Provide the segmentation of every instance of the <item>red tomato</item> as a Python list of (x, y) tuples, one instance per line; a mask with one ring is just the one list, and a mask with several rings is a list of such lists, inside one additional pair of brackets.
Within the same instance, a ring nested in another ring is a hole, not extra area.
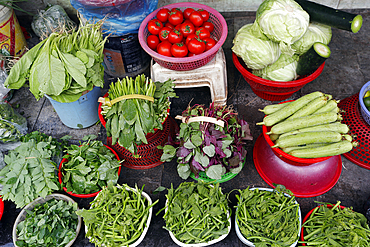
[(191, 40), (199, 37), (194, 33), (189, 35), (188, 35), (186, 39), (185, 43), (187, 46), (190, 41)]
[(209, 37), (202, 40), (205, 42), (206, 46), (205, 51), (207, 51), (214, 47), (216, 44), (217, 43), (216, 40), (212, 39), (214, 38)]
[(194, 11), (194, 9), (189, 7), (190, 8), (186, 8), (183, 12), (184, 18), (185, 20), (189, 19), (190, 14)]
[(202, 27), (206, 28), (211, 34), (214, 29), (214, 24), (210, 22), (207, 21), (203, 23)]
[(170, 28), (171, 30), (175, 28), (175, 26), (168, 22), (167, 23), (166, 22), (164, 26)]
[(196, 56), (196, 54), (190, 52), (189, 51), (187, 56), (189, 57)]
[(180, 32), (174, 29), (175, 30), (171, 30), (171, 32), (169, 34), (168, 41), (172, 43), (172, 44), (177, 43), (178, 43), (182, 42), (183, 38), (183, 34)]
[(182, 23), (177, 25), (173, 28), (176, 30), (180, 32), (181, 32), (181, 29)]
[(182, 43), (174, 43), (176, 44), (172, 44), (171, 48), (171, 52), (174, 57), (185, 57), (188, 53), (188, 49), (186, 45)]
[(205, 42), (204, 42), (198, 38), (196, 38), (191, 40), (190, 40), (188, 44), (188, 48), (189, 52), (193, 53), (197, 55), (205, 51)]
[(158, 35), (159, 31), (162, 29), (163, 25), (164, 24), (157, 19), (153, 19), (148, 22), (148, 30), (151, 34)]
[(194, 11), (190, 14), (189, 19), (194, 25), (194, 26), (199, 27), (203, 24), (203, 19), (201, 15), (198, 11)]
[(160, 40), (163, 41), (168, 40), (169, 34), (172, 30), (168, 27), (163, 27), (160, 31), (158, 35)]
[(210, 37), (210, 32), (206, 29), (203, 27), (198, 27), (200, 28), (196, 28), (195, 34), (198, 35), (201, 40), (205, 39), (206, 38)]
[(184, 24), (181, 24), (180, 31), (183, 35), (185, 39), (188, 35), (189, 35), (195, 32), (195, 28), (193, 24), (191, 23), (183, 23)]
[(156, 50), (157, 46), (159, 43), (160, 42), (158, 36), (156, 35), (149, 35), (147, 38), (147, 44), (152, 50)]
[(203, 19), (203, 21), (207, 21), (209, 18), (209, 12), (208, 11), (203, 9), (199, 9), (198, 11), (201, 15)]
[(156, 17), (157, 19), (163, 23), (167, 22), (169, 16), (170, 10), (166, 8), (162, 8), (164, 9), (161, 9), (157, 12)]
[(172, 56), (171, 52), (171, 48), (172, 44), (168, 41), (164, 41), (160, 43), (159, 43), (157, 47), (157, 52), (162, 55), (171, 57)]
[(168, 18), (168, 21), (175, 26), (182, 23), (184, 19), (183, 14), (181, 11), (182, 10), (174, 9), (173, 11), (172, 9)]

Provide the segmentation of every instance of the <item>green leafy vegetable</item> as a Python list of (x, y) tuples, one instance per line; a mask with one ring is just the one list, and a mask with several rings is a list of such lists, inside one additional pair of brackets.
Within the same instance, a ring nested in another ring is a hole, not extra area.
[(17, 246), (28, 247), (36, 247), (43, 246), (48, 247), (65, 246), (76, 237), (76, 231), (78, 223), (78, 217), (76, 214), (77, 208), (77, 203), (73, 203), (69, 201), (59, 200), (53, 198), (43, 203), (38, 204), (31, 210), (26, 210), (27, 214), (25, 220), (21, 221), (17, 226), (17, 240), (16, 242)]
[[(171, 161), (176, 155), (178, 163), (177, 170), (180, 177), (186, 180), (190, 175), (192, 171), (196, 177), (199, 177), (199, 172), (205, 172), (208, 177), (212, 179), (220, 179), (226, 172), (239, 173), (242, 168), (244, 159), (246, 156), (246, 151), (243, 146), (245, 140), (252, 140), (248, 123), (242, 119), (238, 119), (236, 114), (231, 107), (223, 106), (216, 106), (212, 103), (208, 109), (202, 105), (195, 105), (186, 109), (181, 116), (186, 121), (180, 124), (180, 130), (177, 136), (178, 142), (169, 143), (163, 147), (163, 153), (161, 157), (161, 161), (166, 162)], [(186, 123), (187, 119), (201, 116), (211, 118), (222, 122), (224, 127), (214, 123), (203, 120), (199, 122), (192, 122)]]
[(236, 207), (236, 217), (238, 226), (242, 235), (256, 246), (290, 246), (298, 240), (301, 225), (300, 224), (299, 205), (295, 200), (294, 196), (289, 197), (283, 193), (287, 192), (284, 187), (279, 185), (272, 191), (257, 189), (249, 189), (249, 187), (243, 190), (239, 190), (239, 195), (236, 195), (239, 204)]
[(21, 208), (34, 200), (38, 197), (45, 197), (54, 191), (60, 189), (55, 172), (56, 168), (56, 164), (51, 159), (51, 151), (48, 149), (49, 143), (45, 142), (40, 142), (36, 144), (35, 140), (29, 140), (31, 141), (20, 143), (22, 144), (4, 156), (4, 161), (7, 165), (0, 171), (0, 182), (3, 186), (3, 188), (0, 192), (0, 194), (4, 200), (10, 200), (14, 202), (18, 208)]
[(145, 99), (137, 98), (124, 99), (113, 104), (104, 104), (102, 107), (102, 114), (106, 120), (107, 137), (112, 137), (112, 146), (116, 143), (128, 150), (136, 156), (137, 150), (137, 145), (148, 144), (146, 137), (147, 133), (154, 133), (155, 129), (163, 129), (162, 123), (168, 115), (168, 111), (170, 103), (169, 98), (176, 97), (173, 88), (174, 85), (171, 79), (163, 83), (159, 82), (154, 83), (143, 75), (138, 75), (135, 79), (127, 77), (120, 80), (119, 78), (116, 83), (111, 83), (109, 91), (109, 95), (107, 100), (111, 101), (122, 96), (133, 95), (142, 95), (154, 98), (154, 102)]
[(98, 246), (128, 246), (136, 241), (144, 232), (145, 227), (150, 227), (147, 224), (148, 219), (151, 215), (151, 209), (158, 201), (158, 200), (151, 204), (142, 193), (144, 188), (131, 188), (126, 184), (114, 186), (111, 183), (101, 191), (91, 203), (90, 210), (83, 209), (77, 212), (78, 215), (82, 216), (87, 229), (86, 236), (91, 242)]
[(46, 94), (55, 100), (64, 103), (76, 101), (81, 96), (83, 92), (91, 90), (94, 86), (99, 87), (103, 87), (104, 83), (104, 69), (102, 64), (104, 56), (103, 51), (107, 37), (103, 38), (101, 30), (102, 22), (98, 22), (94, 24), (79, 25), (78, 30), (67, 30), (52, 33), (45, 39), (22, 56), (19, 60), (12, 68), (4, 84), (7, 88), (14, 89), (18, 89), (23, 86), (28, 81), (30, 90), (37, 100), (38, 100)]
[(321, 205), (313, 210), (308, 218), (303, 224), (304, 230), (304, 241), (299, 241), (299, 243), (304, 243), (310, 246), (370, 246), (370, 229), (366, 218), (363, 214), (353, 211), (351, 207), (342, 207), (339, 200), (335, 205), (328, 203), (319, 202)]
[(113, 152), (106, 147), (102, 142), (97, 140), (95, 141), (88, 141), (81, 144), (80, 146), (76, 145), (72, 145), (64, 150), (67, 154), (62, 158), (66, 159), (61, 168), (62, 178), (62, 186), (67, 188), (67, 192), (72, 192), (78, 194), (88, 194), (97, 192), (111, 182), (115, 185), (118, 180), (118, 171), (120, 164)]
[(205, 243), (219, 238), (223, 235), (227, 235), (229, 233), (230, 219), (230, 208), (229, 208), (226, 196), (222, 192), (218, 183), (213, 185), (200, 181), (199, 183), (189, 182), (182, 182), (175, 190), (172, 184), (166, 196), (167, 199), (165, 207), (156, 214), (158, 214), (163, 210), (165, 210), (164, 219), (166, 224), (163, 228), (173, 233), (176, 239), (185, 244), (196, 244)]

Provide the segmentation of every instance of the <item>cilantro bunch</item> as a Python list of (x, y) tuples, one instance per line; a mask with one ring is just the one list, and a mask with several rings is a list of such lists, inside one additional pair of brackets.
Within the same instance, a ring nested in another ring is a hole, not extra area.
[[(196, 105), (189, 107), (182, 113), (183, 123), (180, 124), (180, 130), (177, 136), (178, 143), (169, 144), (164, 146), (161, 161), (165, 162), (171, 161), (176, 155), (178, 163), (177, 170), (180, 177), (186, 180), (193, 172), (195, 177), (199, 177), (199, 172), (205, 172), (208, 177), (212, 179), (221, 179), (222, 176), (229, 172), (237, 174), (241, 171), (243, 165), (243, 161), (246, 155), (246, 151), (243, 146), (245, 140), (252, 140), (248, 123), (242, 119), (238, 119), (237, 114), (231, 107), (223, 106), (217, 106), (212, 103), (208, 108), (203, 105)], [(213, 118), (219, 122), (222, 122), (224, 126), (207, 121), (197, 121), (193, 122), (188, 120), (195, 117), (206, 117)]]

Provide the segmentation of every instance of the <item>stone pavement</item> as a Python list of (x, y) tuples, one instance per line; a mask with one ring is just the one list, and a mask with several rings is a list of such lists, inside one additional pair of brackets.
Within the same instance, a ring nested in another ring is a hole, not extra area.
[[(370, 10), (348, 10), (362, 15), (364, 19), (362, 29), (355, 34), (333, 28), (332, 40), (329, 45), (332, 51), (331, 56), (327, 61), (321, 75), (294, 94), (288, 99), (294, 99), (314, 91), (321, 91), (332, 95), (336, 100), (343, 100), (359, 92), (363, 84), (370, 80), (370, 17)], [(248, 152), (246, 162), (242, 171), (234, 178), (221, 184), (224, 193), (228, 193), (234, 189), (243, 189), (249, 187), (271, 187), (262, 179), (255, 166), (253, 152), (254, 145), (262, 132), (262, 127), (255, 124), (263, 119), (263, 113), (257, 110), (272, 103), (256, 96), (233, 64), (231, 50), (233, 38), (240, 27), (248, 23), (252, 23), (255, 18), (255, 12), (223, 13), (228, 25), (228, 37), (223, 47), (227, 61), (228, 87), (228, 104), (233, 105), (241, 117), (249, 123), (254, 140), (247, 143), (246, 148)], [(156, 246), (165, 247), (176, 246), (164, 228), (163, 213), (155, 215), (164, 205), (166, 191), (156, 194), (151, 193), (159, 186), (170, 187), (172, 182), (175, 188), (183, 181), (177, 174), (175, 160), (150, 169), (136, 170), (122, 167), (119, 183), (126, 183), (132, 187), (136, 184), (140, 187), (145, 184), (144, 190), (149, 193), (153, 200), (159, 199), (159, 203), (154, 207), (152, 222), (146, 236), (140, 246)], [(344, 206), (352, 206), (355, 211), (364, 212), (363, 206), (370, 194), (370, 170), (359, 166), (342, 156), (342, 170), (338, 182), (327, 192), (319, 196), (304, 198), (296, 198), (301, 208), (303, 216), (316, 205), (315, 201), (335, 203), (340, 200)], [(49, 101), (45, 97), (37, 102), (32, 94), (25, 88), (16, 91), (10, 103), (19, 105), (18, 111), (27, 117), (30, 131), (38, 130), (54, 137), (59, 138), (67, 134), (72, 136), (74, 142), (78, 142), (84, 136), (88, 134), (97, 134), (100, 140), (107, 141), (104, 127), (99, 123), (89, 128), (78, 130), (68, 128), (62, 124)], [(170, 115), (173, 117), (182, 112), (190, 102), (208, 105), (211, 101), (210, 94), (208, 88), (194, 88), (190, 89), (176, 89), (179, 98), (172, 101)], [(0, 247), (12, 246), (12, 240), (11, 233), (14, 221), (20, 211), (10, 202), (5, 202), (5, 211), (0, 224)], [(245, 245), (237, 238), (234, 225), (231, 232), (225, 240), (212, 246), (241, 246)], [(73, 246), (77, 247), (94, 246), (85, 238), (83, 228)], [(82, 199), (74, 198), (81, 208), (87, 208), (92, 199)], [(230, 205), (233, 209), (236, 204), (235, 191), (230, 194)], [(106, 85), (115, 79), (106, 76)], [(102, 96), (107, 90), (106, 86), (102, 91)], [(149, 75), (149, 70), (145, 73)]]

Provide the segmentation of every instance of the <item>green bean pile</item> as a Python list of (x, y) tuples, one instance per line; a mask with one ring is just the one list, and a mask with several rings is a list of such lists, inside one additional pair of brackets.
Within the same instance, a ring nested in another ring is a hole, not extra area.
[(173, 233), (176, 239), (185, 244), (193, 244), (206, 243), (219, 238), (223, 235), (228, 234), (230, 223), (229, 221), (230, 217), (229, 209), (226, 197), (221, 191), (219, 184), (212, 185), (201, 181), (197, 183), (191, 182), (184, 182), (180, 184), (178, 188), (174, 189), (172, 185), (168, 190), (166, 207), (168, 207), (163, 217), (165, 220), (166, 224), (164, 228)]
[(299, 242), (311, 246), (340, 246), (347, 247), (352, 246), (361, 247), (370, 246), (370, 229), (367, 223), (365, 216), (360, 213), (353, 211), (352, 208), (344, 207), (340, 208), (340, 200), (335, 205), (324, 203), (320, 206), (315, 208), (303, 225), (304, 233), (304, 241)]
[(245, 238), (256, 246), (290, 246), (298, 240), (298, 236), (300, 229), (300, 223), (299, 206), (296, 202), (294, 196), (289, 197), (278, 191), (269, 191), (257, 189), (250, 190), (249, 187), (243, 190), (239, 190), (240, 195), (236, 195), (238, 203), (236, 214), (237, 223), (241, 233)]

